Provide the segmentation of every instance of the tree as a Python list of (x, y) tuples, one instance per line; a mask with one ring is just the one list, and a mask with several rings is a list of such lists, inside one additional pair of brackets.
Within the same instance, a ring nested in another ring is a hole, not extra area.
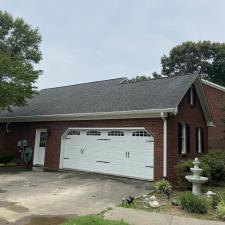
[(36, 91), (35, 83), (42, 71), (35, 68), (42, 58), (40, 50), (41, 37), (37, 28), (34, 29), (29, 25), (21, 18), (14, 19), (10, 14), (6, 12), (0, 11), (0, 110), (8, 109), (9, 110), (16, 106), (22, 106), (26, 104), (27, 99), (32, 98)]
[(152, 75), (153, 79), (157, 79), (162, 78), (162, 75), (156, 72), (153, 72)]
[(157, 73), (158, 72), (153, 72), (151, 76), (147, 76), (143, 75), (134, 77), (129, 80), (129, 82), (146, 81), (148, 80), (162, 78), (162, 75)]
[(177, 46), (176, 46), (170, 51), (169, 56), (164, 55), (161, 59), (162, 69), (162, 74), (166, 76), (176, 75), (189, 74), (197, 73), (203, 78), (221, 85), (225, 85), (225, 43), (213, 43), (209, 41), (205, 41), (193, 42), (189, 41)]

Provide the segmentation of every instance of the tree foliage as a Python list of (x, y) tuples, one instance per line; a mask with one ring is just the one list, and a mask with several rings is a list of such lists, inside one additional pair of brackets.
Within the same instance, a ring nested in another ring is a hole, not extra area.
[(195, 42), (187, 41), (180, 45), (173, 47), (168, 56), (164, 55), (161, 59), (162, 69), (162, 74), (166, 76), (176, 75), (189, 74), (197, 73), (203, 78), (221, 85), (225, 85), (225, 43), (213, 43), (209, 41), (203, 41)]
[(34, 85), (37, 79), (42, 71), (35, 68), (41, 59), (40, 45), (41, 41), (41, 37), (37, 28), (34, 29), (29, 25), (21, 18), (14, 19), (11, 15), (6, 12), (0, 11), (0, 110), (6, 109), (10, 110), (11, 107), (18, 106), (22, 106), (26, 104), (26, 100), (33, 97), (32, 96), (36, 93)]

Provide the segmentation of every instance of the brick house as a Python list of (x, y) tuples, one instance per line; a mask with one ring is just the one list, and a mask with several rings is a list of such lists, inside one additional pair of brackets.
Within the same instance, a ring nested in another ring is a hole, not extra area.
[(220, 149), (225, 150), (225, 120), (224, 122), (225, 116), (225, 87), (216, 84), (205, 80), (202, 80), (203, 85), (208, 101), (212, 114), (215, 126), (209, 128), (208, 135), (209, 149)]
[(0, 114), (0, 147), (8, 151), (19, 152), (18, 141), (25, 140), (33, 150), (33, 165), (41, 165), (49, 169), (71, 169), (143, 179), (156, 180), (165, 177), (174, 182), (175, 177), (175, 166), (178, 160), (196, 156), (208, 151), (208, 127), (214, 125), (201, 80), (196, 74), (135, 82), (130, 82), (126, 79), (122, 78), (41, 90), (39, 94), (29, 101), (27, 106), (14, 109), (12, 113), (5, 111)]

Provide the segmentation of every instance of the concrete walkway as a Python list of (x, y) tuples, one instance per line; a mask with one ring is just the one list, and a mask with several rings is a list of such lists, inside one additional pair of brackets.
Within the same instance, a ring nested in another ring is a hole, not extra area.
[(112, 210), (105, 213), (104, 216), (106, 219), (119, 220), (123, 220), (131, 224), (132, 225), (225, 225), (225, 223), (223, 222), (212, 221), (206, 220), (200, 220), (192, 218), (181, 217), (170, 215), (157, 213), (153, 213), (140, 210), (125, 208), (117, 207)]

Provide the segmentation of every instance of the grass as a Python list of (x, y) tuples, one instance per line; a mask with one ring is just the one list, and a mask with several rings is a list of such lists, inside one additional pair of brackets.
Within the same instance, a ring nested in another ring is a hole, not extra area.
[[(150, 212), (155, 212), (169, 214), (179, 216), (196, 218), (200, 219), (213, 220), (219, 220), (218, 214), (217, 214), (215, 209), (213, 207), (209, 207), (208, 212), (204, 214), (200, 214), (190, 213), (185, 211), (178, 205), (173, 205), (172, 202), (179, 202), (179, 197), (181, 193), (181, 191), (175, 190), (171, 195), (171, 197), (169, 201), (167, 200), (167, 196), (166, 196), (162, 194), (157, 194), (154, 192), (147, 194), (150, 196), (155, 195), (160, 204), (160, 208), (152, 209), (154, 208), (148, 207), (144, 207), (142, 197), (136, 198), (132, 204), (130, 205), (120, 205), (121, 207), (138, 209)], [(222, 184), (218, 186), (203, 186), (203, 193), (204, 193), (210, 190), (211, 191), (216, 193), (221, 196), (225, 196), (225, 183)], [(213, 200), (209, 199), (208, 199), (209, 203)]]
[(69, 221), (62, 224), (63, 225), (130, 225), (127, 223), (122, 221), (118, 221), (106, 220), (101, 217), (97, 216), (83, 216), (78, 218), (70, 220)]

